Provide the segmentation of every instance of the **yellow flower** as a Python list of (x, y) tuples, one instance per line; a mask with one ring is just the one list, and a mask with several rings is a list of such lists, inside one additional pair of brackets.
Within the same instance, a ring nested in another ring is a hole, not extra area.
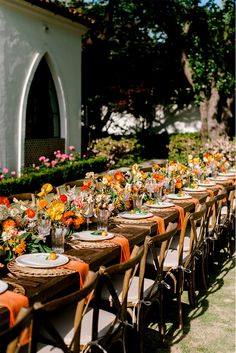
[(47, 211), (48, 214), (52, 220), (57, 221), (61, 220), (63, 214), (65, 210), (65, 208), (63, 202), (59, 200), (54, 200), (50, 205)]
[(53, 190), (53, 186), (51, 184), (47, 183), (43, 185), (41, 189), (41, 192), (37, 194), (39, 197), (45, 196)]

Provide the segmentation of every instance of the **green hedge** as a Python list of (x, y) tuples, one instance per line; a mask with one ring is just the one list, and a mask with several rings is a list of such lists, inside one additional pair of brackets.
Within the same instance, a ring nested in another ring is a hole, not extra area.
[(201, 137), (200, 133), (184, 133), (182, 134), (174, 134), (170, 136), (170, 141), (168, 146), (169, 150), (168, 157), (169, 160), (177, 160), (182, 163), (186, 163), (188, 159), (188, 155), (192, 154), (193, 155), (199, 155), (202, 151), (203, 146), (202, 144)]
[(93, 171), (97, 173), (104, 171), (106, 169), (107, 159), (103, 157), (96, 158), (92, 158), (76, 162), (70, 165), (66, 165), (49, 169), (48, 171), (31, 173), (27, 174), (15, 179), (11, 178), (11, 179), (2, 180), (0, 183), (0, 196), (8, 196), (19, 193), (28, 192), (35, 192), (40, 191), (42, 185), (46, 183), (51, 183), (54, 187), (64, 184), (65, 182), (79, 179), (84, 178), (86, 172)]

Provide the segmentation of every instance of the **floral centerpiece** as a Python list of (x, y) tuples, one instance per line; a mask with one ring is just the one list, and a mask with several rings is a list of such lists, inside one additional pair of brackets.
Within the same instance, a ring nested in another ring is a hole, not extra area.
[(0, 239), (0, 255), (6, 262), (25, 253), (42, 252), (47, 252), (51, 250), (44, 242), (44, 240), (37, 231), (37, 221), (35, 204), (30, 205), (16, 199), (10, 204), (9, 200), (5, 197), (0, 197), (0, 230), (1, 234)]
[(64, 193), (60, 195), (55, 195), (51, 199), (49, 195), (53, 188), (51, 184), (44, 184), (41, 191), (38, 195), (39, 197), (36, 202), (37, 204), (37, 211), (38, 215), (43, 215), (50, 218), (52, 222), (52, 226), (55, 227), (59, 226), (68, 228), (68, 234), (75, 230), (77, 230), (80, 228), (81, 224), (85, 223), (84, 211), (84, 207), (85, 203), (82, 197), (73, 192), (69, 191)]

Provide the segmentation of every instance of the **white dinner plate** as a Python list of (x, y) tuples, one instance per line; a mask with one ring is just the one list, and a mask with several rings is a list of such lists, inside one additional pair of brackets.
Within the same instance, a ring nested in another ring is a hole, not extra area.
[(161, 203), (156, 203), (150, 204), (146, 203), (145, 205), (148, 207), (153, 208), (166, 208), (176, 206), (173, 203), (169, 202), (159, 202)]
[(218, 176), (220, 177), (215, 177), (215, 178), (213, 177), (209, 178), (213, 181), (227, 181), (230, 179), (228, 177), (224, 177)]
[(70, 259), (66, 256), (59, 254), (57, 254), (57, 258), (54, 260), (50, 260), (49, 258), (50, 254), (48, 253), (34, 253), (32, 254), (27, 254), (17, 257), (15, 261), (18, 266), (32, 267), (35, 268), (51, 268), (59, 266), (66, 264), (69, 260)]
[(165, 196), (169, 199), (178, 200), (190, 199), (193, 197), (190, 195), (186, 194), (182, 195), (174, 194), (169, 194)]
[(199, 192), (206, 191), (206, 188), (201, 186), (194, 188), (188, 187), (184, 187), (183, 190), (189, 192)]
[(215, 183), (210, 181), (208, 182), (199, 182), (198, 185), (200, 186), (204, 186), (209, 187), (214, 186), (217, 184)]
[(236, 174), (232, 172), (230, 173), (218, 173), (219, 176), (226, 177), (234, 177), (235, 175)]
[(72, 234), (72, 239), (75, 239), (83, 241), (102, 241), (110, 239), (114, 237), (114, 235), (108, 232), (106, 236), (102, 235), (93, 234), (93, 232), (89, 231), (80, 231), (82, 232), (77, 232)]
[(119, 216), (120, 217), (127, 219), (131, 219), (135, 220), (149, 218), (153, 216), (153, 214), (149, 212), (144, 212), (140, 213), (136, 212), (122, 212), (124, 213), (120, 213)]
[(6, 291), (8, 287), (8, 284), (5, 282), (1, 280), (0, 281), (0, 293), (2, 293)]

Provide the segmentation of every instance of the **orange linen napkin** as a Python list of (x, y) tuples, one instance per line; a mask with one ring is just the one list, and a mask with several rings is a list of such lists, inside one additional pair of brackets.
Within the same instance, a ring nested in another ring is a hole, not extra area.
[(79, 272), (80, 276), (80, 287), (82, 288), (86, 277), (88, 273), (89, 269), (89, 265), (86, 263), (74, 260), (70, 260), (68, 263), (62, 266), (64, 268), (73, 270)]
[(215, 196), (214, 195), (214, 191), (209, 189), (205, 190), (208, 192), (211, 197)]
[(178, 229), (181, 229), (182, 225), (184, 221), (184, 216), (185, 216), (184, 212), (184, 208), (180, 206), (175, 204), (174, 208), (178, 210), (179, 215), (178, 220)]
[(14, 325), (16, 317), (22, 306), (23, 307), (28, 307), (29, 305), (29, 301), (27, 297), (19, 293), (17, 293), (7, 290), (7, 291), (1, 294), (0, 295), (0, 305), (4, 307), (7, 307), (10, 313), (10, 325), (11, 327)]
[(151, 218), (149, 219), (155, 221), (157, 224), (158, 234), (166, 233), (165, 232), (165, 226), (164, 219), (162, 217), (158, 216), (154, 215), (156, 216), (154, 216)]
[[(130, 256), (130, 248), (128, 239), (124, 237), (118, 237), (116, 236), (115, 238), (111, 239), (111, 242), (118, 244), (121, 248), (120, 263), (124, 262), (125, 261), (129, 260)], [(110, 241), (109, 239), (108, 241)]]
[(196, 198), (192, 197), (192, 201), (195, 205), (195, 208), (198, 204), (199, 206), (199, 200)]

